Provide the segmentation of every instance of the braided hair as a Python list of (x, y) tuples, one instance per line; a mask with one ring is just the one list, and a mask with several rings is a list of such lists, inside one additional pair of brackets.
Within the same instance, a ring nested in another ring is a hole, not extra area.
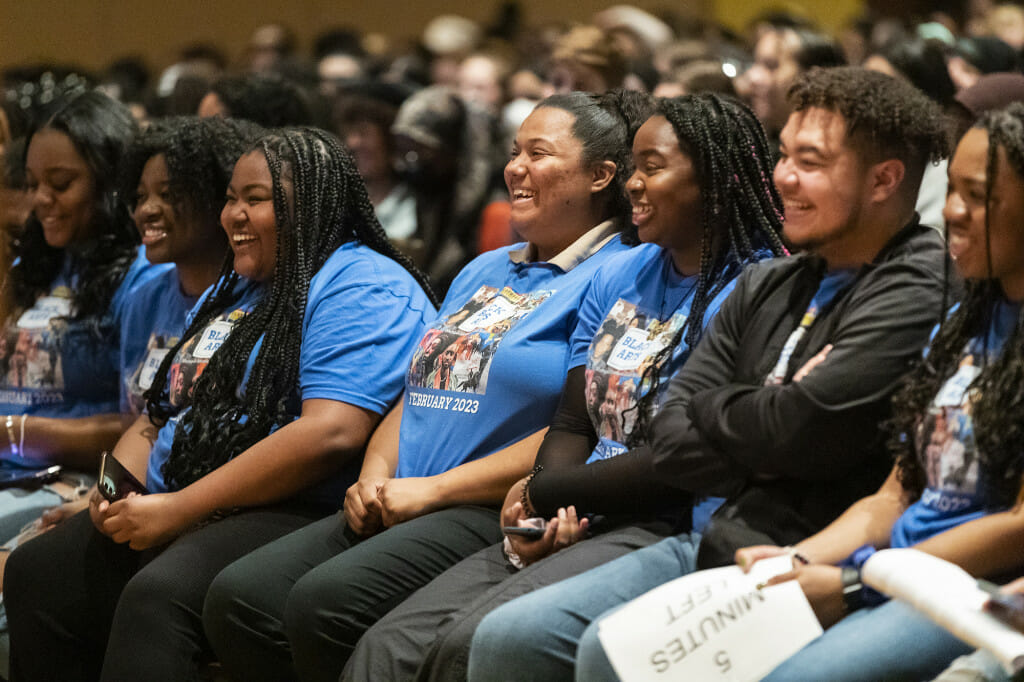
[[(317, 128), (281, 129), (262, 138), (249, 153), (261, 153), (266, 158), (272, 179), (274, 212), (277, 226), (277, 258), (274, 272), (252, 312), (240, 320), (193, 385), (190, 406), (179, 422), (170, 454), (162, 469), (166, 481), (181, 488), (189, 485), (270, 434), (271, 429), (291, 422), (297, 394), (302, 327), (310, 282), (333, 252), (344, 243), (358, 241), (403, 265), (422, 286), (433, 303), (438, 303), (425, 276), (389, 243), (378, 221), (352, 158), (335, 136)], [(172, 359), (182, 345), (235, 300), (240, 278), (226, 263), (224, 274), (175, 348), (166, 356), (146, 397), (149, 410), (161, 420), (168, 417), (166, 383)], [(248, 360), (260, 343), (243, 395), (239, 395)]]
[[(998, 303), (1005, 299), (997, 279), (967, 280), (965, 298), (940, 326), (925, 357), (908, 376), (894, 398), (889, 444), (896, 458), (899, 479), (904, 489), (916, 497), (921, 495), (926, 482), (926, 475), (918, 448), (926, 414), (943, 383), (955, 373), (965, 346), (974, 338), (981, 336), (984, 340), (982, 370), (970, 386), (976, 448), (981, 475), (979, 481), (991, 508), (1003, 508), (1013, 503), (1021, 488), (1021, 479), (1024, 468), (1020, 456), (1020, 444), (1024, 439), (1024, 340), (1020, 315), (998, 357), (989, 363), (987, 345), (988, 335)], [(998, 170), (999, 148), (1003, 149), (1009, 166), (1020, 184), (1024, 184), (1024, 104), (1014, 103), (1005, 109), (988, 113), (973, 127), (986, 130), (989, 137), (985, 186), (985, 227), (988, 268), (992, 270), (991, 252), (989, 240), (992, 191)]]
[(657, 353), (644, 371), (640, 385), (649, 387), (636, 404), (636, 426), (630, 435), (630, 446), (642, 444), (646, 438), (661, 379), (660, 371), (682, 340), (694, 347), (702, 334), (707, 306), (728, 283), (737, 276), (744, 264), (758, 260), (767, 253), (777, 256), (787, 254), (779, 236), (783, 220), (782, 202), (772, 179), (772, 154), (762, 126), (749, 108), (736, 100), (710, 93), (658, 100), (657, 113), (665, 117), (672, 126), (682, 152), (691, 159), (701, 191), (702, 227), (700, 266), (693, 301), (689, 315), (670, 343)]
[(42, 225), (32, 212), (14, 249), (14, 255), (20, 259), (9, 274), (14, 302), (19, 307), (31, 307), (39, 296), (46, 292), (61, 270), (66, 252), (72, 255), (72, 276), (76, 276), (78, 283), (73, 294), (71, 318), (76, 320), (99, 319), (109, 307), (112, 298), (135, 258), (138, 236), (124, 201), (116, 189), (117, 169), (137, 129), (134, 120), (126, 107), (98, 91), (87, 91), (71, 99), (28, 137), (25, 146), (26, 157), (34, 135), (43, 130), (59, 131), (67, 136), (88, 167), (95, 186), (93, 217), (88, 236), (63, 248), (51, 247), (45, 240)]

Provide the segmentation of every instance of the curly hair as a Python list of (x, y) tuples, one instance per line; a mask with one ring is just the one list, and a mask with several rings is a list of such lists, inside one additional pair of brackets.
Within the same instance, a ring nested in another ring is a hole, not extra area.
[[(272, 179), (274, 212), (277, 226), (277, 257), (274, 274), (251, 313), (240, 320), (194, 384), (189, 407), (178, 424), (171, 453), (161, 469), (166, 480), (181, 488), (209, 473), (292, 419), (298, 386), (301, 328), (311, 280), (330, 256), (342, 244), (356, 240), (403, 265), (421, 285), (435, 306), (437, 301), (424, 275), (385, 238), (351, 155), (334, 136), (317, 128), (279, 130), (264, 137), (252, 149), (266, 157)], [(168, 417), (166, 383), (171, 361), (181, 346), (234, 300), (240, 277), (228, 270), (202, 305), (176, 347), (167, 354), (146, 397), (151, 414), (164, 421)], [(251, 373), (246, 377), (246, 365), (255, 350)], [(245, 376), (245, 394), (238, 392)], [(290, 188), (294, 200), (287, 199)]]
[(839, 113), (845, 121), (847, 146), (855, 151), (863, 162), (873, 163), (894, 158), (900, 160), (906, 168), (905, 191), (915, 195), (926, 164), (946, 158), (949, 152), (949, 142), (945, 117), (937, 104), (908, 82), (858, 67), (834, 67), (830, 68), (814, 68), (797, 78), (786, 96), (795, 113), (811, 108), (821, 108)]
[(608, 217), (617, 218), (623, 226), (622, 241), (632, 246), (640, 242), (630, 220), (632, 208), (624, 187), (632, 171), (631, 143), (636, 132), (654, 110), (653, 101), (645, 94), (617, 89), (601, 95), (579, 92), (552, 95), (541, 101), (536, 108), (550, 107), (564, 110), (576, 117), (572, 129), (574, 137), (583, 144), (582, 162), (586, 167), (605, 160), (614, 161), (617, 170), (612, 182), (600, 193), (608, 203)]
[(79, 283), (73, 295), (72, 319), (99, 319), (108, 308), (111, 300), (135, 258), (138, 237), (126, 205), (117, 191), (117, 169), (138, 127), (126, 107), (98, 91), (88, 91), (70, 100), (28, 137), (24, 152), (26, 159), (33, 136), (44, 130), (58, 131), (67, 136), (88, 167), (95, 186), (93, 221), (88, 236), (63, 248), (52, 247), (46, 243), (42, 226), (33, 212), (12, 252), (20, 260), (11, 270), (10, 280), (14, 302), (18, 307), (30, 307), (39, 296), (46, 292), (61, 270), (66, 252), (71, 255), (71, 273)]
[(656, 354), (645, 370), (640, 383), (649, 387), (636, 405), (637, 419), (628, 444), (632, 447), (645, 441), (662, 377), (659, 372), (683, 338), (690, 347), (695, 346), (702, 334), (707, 306), (729, 281), (735, 279), (743, 265), (769, 255), (785, 255), (786, 251), (779, 237), (783, 221), (782, 201), (772, 179), (772, 154), (764, 131), (751, 109), (733, 99), (709, 93), (659, 100), (657, 111), (672, 125), (681, 151), (692, 161), (701, 191), (702, 225), (700, 266), (696, 288), (689, 315), (670, 343)]
[[(974, 338), (983, 337), (986, 343), (997, 304), (1005, 299), (997, 279), (967, 280), (965, 298), (940, 326), (925, 357), (908, 376), (894, 398), (889, 443), (897, 463), (900, 483), (910, 493), (919, 497), (925, 485), (925, 472), (919, 449), (924, 418), (943, 383), (955, 373), (965, 346)], [(1011, 505), (1020, 491), (1023, 466), (1020, 456), (1020, 444), (1024, 438), (1024, 356), (1022, 320), (1019, 316), (997, 359), (990, 360), (985, 346), (982, 370), (970, 386), (975, 437), (981, 475), (979, 482), (986, 494), (987, 504), (994, 509)], [(1008, 165), (1018, 183), (1024, 186), (1024, 104), (1016, 103), (1005, 109), (989, 113), (973, 127), (987, 131), (989, 141), (985, 185), (985, 228), (990, 272), (989, 222), (992, 191), (998, 170), (999, 149), (1004, 150)]]
[[(154, 122), (141, 133), (129, 149), (121, 166), (120, 190), (132, 210), (135, 206), (136, 189), (145, 164), (153, 157), (162, 154), (166, 160), (171, 198), (175, 206), (205, 221), (220, 234), (219, 220), (226, 190), (235, 162), (263, 132), (262, 128), (245, 120), (214, 117), (203, 119), (193, 116), (165, 117)], [(227, 241), (225, 236), (223, 242), (227, 248)]]
[(297, 126), (312, 125), (318, 122), (313, 95), (298, 85), (276, 74), (249, 74), (236, 76), (225, 76), (214, 82), (210, 89), (227, 109), (229, 117), (245, 119), (266, 127)]

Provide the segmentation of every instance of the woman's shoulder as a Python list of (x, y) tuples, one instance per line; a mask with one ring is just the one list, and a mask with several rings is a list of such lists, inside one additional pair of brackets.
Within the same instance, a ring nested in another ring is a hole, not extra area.
[(377, 291), (386, 296), (427, 301), (421, 286), (403, 265), (392, 258), (358, 242), (348, 242), (338, 247), (327, 259), (311, 281), (309, 296), (312, 300), (330, 291), (360, 289)]
[(648, 243), (641, 243), (626, 250), (611, 253), (601, 265), (600, 273), (604, 276), (624, 268), (630, 269), (634, 271), (651, 262), (659, 261), (667, 253), (662, 247)]

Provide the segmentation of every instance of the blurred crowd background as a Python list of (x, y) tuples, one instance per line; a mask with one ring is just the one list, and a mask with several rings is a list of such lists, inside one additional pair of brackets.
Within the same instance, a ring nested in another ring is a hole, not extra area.
[(139, 120), (172, 114), (229, 115), (272, 125), (314, 124), (337, 133), (352, 150), (387, 234), (428, 271), (440, 290), (473, 254), (512, 242), (501, 172), (512, 134), (537, 100), (553, 92), (624, 87), (670, 96), (703, 90), (731, 94), (748, 101), (772, 138), (785, 120), (784, 92), (795, 75), (815, 65), (859, 64), (905, 77), (952, 111), (969, 104), (955, 98), (988, 73), (1014, 73), (1017, 80), (994, 88), (1019, 87), (1024, 11), (1019, 4), (977, 0), (889, 3), (852, 1), (775, 5), (727, 0), (640, 6), (575, 3), (502, 2), (459, 7), (450, 4), (379, 2), (352, 7), (309, 0), (278, 7), (222, 0), (200, 7), (117, 2), (4, 3), (0, 15), (6, 37), (0, 43), (0, 144), (6, 147), (1, 220), (13, 230), (22, 225), (29, 209), (21, 188), (19, 139), (70, 92), (96, 86), (130, 105)]

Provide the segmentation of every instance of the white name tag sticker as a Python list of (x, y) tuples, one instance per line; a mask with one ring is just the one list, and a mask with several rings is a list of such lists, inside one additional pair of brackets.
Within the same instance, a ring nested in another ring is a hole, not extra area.
[(630, 328), (623, 335), (615, 346), (607, 361), (608, 367), (618, 372), (632, 371), (636, 370), (647, 356), (651, 345), (648, 339), (648, 331), (637, 328)]
[(149, 350), (148, 354), (144, 362), (139, 376), (138, 385), (143, 390), (147, 390), (151, 387), (157, 371), (161, 363), (169, 350), (168, 348), (154, 348)]
[(962, 365), (958, 370), (955, 375), (946, 382), (935, 399), (934, 403), (936, 407), (959, 407), (964, 404), (964, 397), (970, 384), (981, 373), (981, 368), (973, 365)]
[(730, 682), (752, 682), (761, 678), (823, 632), (798, 583), (794, 580), (759, 590), (756, 585), (772, 575), (791, 570), (791, 560), (788, 555), (756, 563), (750, 574), (744, 574), (735, 566), (697, 572), (665, 584), (647, 593), (600, 622), (599, 638), (618, 676), (626, 682), (652, 682), (656, 680), (726, 680)]
[(515, 313), (516, 305), (505, 297), (499, 295), (494, 298), (485, 306), (459, 325), (458, 329), (463, 332), (469, 332), (479, 329), (484, 329), (507, 319)]
[(198, 343), (191, 353), (196, 359), (209, 359), (227, 338), (231, 331), (233, 324), (230, 322), (221, 320), (213, 323), (206, 327)]
[(39, 298), (33, 307), (22, 314), (17, 321), (17, 327), (24, 329), (39, 329), (48, 327), (52, 318), (69, 316), (71, 311), (71, 299), (47, 296)]

